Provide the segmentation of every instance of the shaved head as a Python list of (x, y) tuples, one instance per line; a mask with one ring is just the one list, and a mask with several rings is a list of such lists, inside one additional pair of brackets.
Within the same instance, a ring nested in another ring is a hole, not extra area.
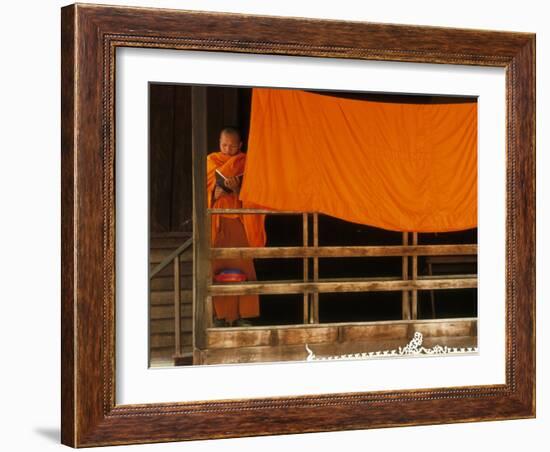
[(220, 133), (220, 136), (225, 134), (226, 135), (234, 135), (238, 137), (239, 141), (241, 140), (241, 136), (240, 132), (237, 128), (231, 127), (226, 127), (222, 129)]
[(230, 156), (238, 154), (241, 150), (242, 144), (240, 133), (237, 129), (230, 127), (226, 127), (221, 131), (219, 140), (220, 150), (223, 154), (230, 155)]

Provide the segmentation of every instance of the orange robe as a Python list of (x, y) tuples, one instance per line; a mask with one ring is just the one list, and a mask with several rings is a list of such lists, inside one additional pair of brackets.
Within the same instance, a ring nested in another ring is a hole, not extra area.
[[(266, 237), (264, 225), (265, 215), (257, 215), (226, 214), (222, 215), (211, 215), (211, 247), (265, 247)], [(255, 207), (241, 202), (236, 194), (222, 194), (216, 201), (212, 200), (216, 182), (214, 170), (218, 169), (224, 176), (229, 177), (243, 174), (246, 160), (246, 154), (240, 153), (234, 156), (229, 156), (220, 152), (215, 152), (208, 155), (207, 160), (207, 203), (209, 208), (230, 208)], [(213, 307), (216, 318), (231, 322), (239, 318), (259, 317), (259, 295), (238, 295), (234, 296), (213, 297)], [(238, 268), (247, 275), (247, 280), (256, 281), (256, 276), (253, 259), (217, 259), (212, 261), (212, 275), (216, 274), (220, 270), (226, 268)]]

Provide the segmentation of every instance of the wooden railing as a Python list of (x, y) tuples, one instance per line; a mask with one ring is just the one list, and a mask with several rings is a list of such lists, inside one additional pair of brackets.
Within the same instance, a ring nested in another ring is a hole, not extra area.
[[(418, 245), (418, 233), (402, 232), (402, 246), (329, 246), (319, 247), (318, 212), (275, 211), (260, 209), (207, 209), (207, 215), (240, 213), (244, 214), (302, 215), (303, 241), (301, 247), (237, 248), (210, 248), (210, 259), (233, 258), (303, 258), (303, 280), (281, 281), (252, 281), (228, 284), (215, 284), (210, 280), (206, 287), (206, 312), (205, 319), (207, 328), (212, 328), (212, 296), (255, 294), (276, 294), (303, 293), (303, 324), (319, 323), (319, 293), (334, 292), (402, 291), (402, 320), (416, 320), (418, 316), (418, 290), (477, 288), (477, 275), (448, 275), (436, 277), (418, 275), (418, 256), (460, 256), (477, 255), (477, 244), (437, 245)], [(319, 258), (332, 257), (387, 257), (389, 256), (402, 257), (402, 274), (400, 279), (379, 277), (375, 278), (319, 279)], [(309, 246), (308, 227), (309, 215), (313, 215), (313, 244)], [(313, 279), (309, 279), (308, 258), (313, 258)], [(409, 256), (411, 261), (409, 273)]]
[(174, 307), (175, 329), (175, 349), (174, 358), (182, 358), (192, 354), (184, 354), (182, 350), (181, 337), (181, 281), (180, 272), (181, 256), (193, 243), (193, 239), (191, 238), (187, 240), (158, 264), (150, 273), (150, 279), (151, 279), (160, 273), (166, 267), (171, 264), (173, 265), (174, 279)]

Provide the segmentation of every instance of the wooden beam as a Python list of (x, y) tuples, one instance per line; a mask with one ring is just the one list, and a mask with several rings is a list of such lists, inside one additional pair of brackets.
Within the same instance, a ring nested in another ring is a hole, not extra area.
[[(296, 346), (301, 347), (306, 356), (304, 344), (314, 345), (315, 350), (342, 350), (340, 353), (349, 353), (353, 350), (359, 352), (356, 348), (359, 343), (361, 347), (374, 346), (382, 348), (377, 349), (368, 348), (362, 351), (374, 351), (384, 350), (384, 344), (394, 344), (386, 349), (405, 347), (416, 331), (422, 333), (424, 346), (430, 343), (430, 339), (435, 338), (440, 345), (444, 345), (446, 340), (454, 338), (468, 338), (468, 347), (477, 347), (477, 336), (470, 333), (476, 332), (477, 319), (473, 318), (459, 318), (461, 319), (366, 322), (301, 325), (270, 327), (212, 328), (207, 331), (208, 339), (208, 353), (220, 349), (231, 349), (236, 352), (248, 349), (262, 350), (261, 355), (272, 352), (284, 359), (293, 359), (285, 356), (280, 347)], [(326, 353), (330, 355), (339, 353), (334, 352)]]
[(386, 279), (369, 279), (365, 278), (349, 279), (324, 279), (317, 282), (305, 282), (298, 280), (261, 282), (253, 281), (240, 283), (220, 284), (211, 284), (207, 291), (208, 296), (219, 296), (253, 294), (281, 294), (311, 292), (309, 293), (348, 292), (398, 291), (408, 290), (453, 289), (473, 288), (477, 287), (477, 276), (466, 275), (466, 277), (450, 278), (420, 278), (416, 280)]
[[(319, 323), (319, 294), (316, 290), (313, 294), (312, 313), (312, 317), (311, 321), (316, 324)], [(318, 241), (319, 237), (318, 224), (318, 214), (314, 212), (313, 217), (313, 246), (315, 250), (318, 249)], [(313, 279), (316, 283), (319, 279), (319, 257), (316, 255), (313, 259)]]
[[(412, 319), (418, 319), (418, 293), (416, 289), (411, 290), (411, 315)], [(411, 279), (416, 280), (418, 276), (418, 258), (416, 254), (411, 257), (412, 262), (411, 271), (412, 269)], [(418, 244), (418, 233), (413, 231), (412, 236), (412, 245), (415, 246)]]
[(205, 316), (207, 291), (208, 284), (211, 283), (210, 246), (211, 223), (210, 216), (205, 213), (207, 207), (206, 198), (206, 172), (207, 140), (207, 109), (206, 86), (193, 86), (191, 95), (192, 111), (192, 144), (193, 150), (192, 154), (193, 176), (193, 228), (194, 258), (193, 262), (194, 272), (194, 310), (195, 318), (193, 347), (204, 348), (206, 343), (206, 331), (207, 324)]
[[(259, 214), (282, 215), (300, 215), (304, 212), (291, 211), (277, 210), (262, 209), (241, 208), (207, 208), (207, 214)], [(309, 213), (314, 213), (312, 212), (306, 212)]]
[(152, 278), (170, 264), (176, 256), (180, 256), (183, 252), (193, 244), (193, 238), (189, 238), (182, 244), (173, 252), (161, 261), (150, 273), (150, 278)]
[[(216, 348), (198, 352), (198, 358), (202, 364), (226, 364), (239, 363), (272, 362), (305, 361), (308, 354), (303, 345), (280, 345), (278, 346), (261, 346), (226, 348)], [(406, 345), (407, 339), (372, 340), (365, 341), (315, 344), (313, 348), (317, 357), (372, 352), (397, 349)], [(473, 347), (477, 346), (477, 337), (465, 336), (451, 337), (428, 337), (422, 342), (425, 347), (430, 348), (436, 345), (461, 348)]]
[(392, 246), (339, 246), (309, 247), (274, 247), (260, 248), (251, 247), (237, 248), (233, 247), (223, 248), (211, 248), (210, 255), (211, 259), (238, 259), (261, 258), (270, 258), (341, 257), (387, 257), (443, 255), (477, 255), (477, 245), (466, 245), (414, 245)]
[[(222, 348), (268, 346), (307, 344), (332, 344), (340, 341), (345, 342), (400, 339), (404, 342), (411, 339), (413, 334), (418, 331), (422, 333), (424, 337), (435, 337), (470, 336), (471, 332), (476, 330), (477, 319), (473, 318), (458, 319), (414, 321), (374, 322), (359, 322), (353, 323), (296, 325), (291, 327), (250, 327), (228, 328), (212, 328), (207, 331), (208, 341), (208, 348)], [(407, 344), (402, 342), (402, 346)]]
[[(407, 289), (403, 289), (402, 294), (402, 319), (410, 319), (411, 315), (409, 299), (409, 294)], [(405, 281), (409, 279), (408, 272), (408, 256), (403, 254), (402, 261), (402, 279)], [(408, 246), (408, 232), (402, 232), (402, 242), (403, 246)]]
[[(307, 248), (309, 244), (308, 231), (308, 213), (303, 213), (302, 217), (303, 241), (303, 247)], [(305, 324), (309, 323), (309, 317), (310, 313), (309, 306), (309, 294), (304, 292), (303, 297), (303, 323)], [(306, 256), (303, 259), (303, 278), (304, 282), (307, 282), (309, 278), (309, 260)]]
[[(310, 324), (306, 325), (300, 324), (282, 325), (235, 327), (221, 327), (211, 328), (207, 331), (222, 331), (226, 332), (233, 331), (245, 331), (268, 330), (272, 331), (308, 328), (320, 328), (330, 326), (346, 327), (363, 326), (370, 326), (391, 327), (394, 325), (405, 325), (409, 329), (409, 325), (418, 326), (416, 325), (458, 324), (465, 323), (472, 325), (477, 323), (477, 318), (473, 317), (463, 317), (451, 319), (434, 319), (402, 320), (401, 319), (376, 321), (337, 322), (324, 324)], [(470, 331), (470, 334), (478, 331), (474, 329)]]

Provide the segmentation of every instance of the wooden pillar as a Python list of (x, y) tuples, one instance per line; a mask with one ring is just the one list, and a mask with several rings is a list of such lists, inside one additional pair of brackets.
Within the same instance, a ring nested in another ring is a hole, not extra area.
[(211, 245), (211, 218), (206, 212), (207, 207), (206, 196), (206, 170), (207, 142), (207, 97), (206, 87), (200, 86), (193, 86), (191, 95), (192, 113), (192, 152), (193, 174), (193, 248), (193, 289), (193, 308), (194, 314), (193, 337), (193, 348), (204, 349), (206, 346), (206, 329), (208, 324), (207, 311), (207, 291), (211, 281), (210, 249)]
[[(411, 292), (411, 313), (412, 319), (418, 319), (418, 291), (414, 288)], [(411, 280), (417, 280), (418, 272), (418, 259), (417, 255), (412, 255), (412, 275)], [(414, 246), (418, 245), (418, 233), (413, 231), (412, 236), (412, 245)]]
[[(435, 296), (433, 288), (431, 291), (430, 289), (430, 294), (431, 308), (432, 318), (435, 319)], [(431, 276), (433, 275), (432, 266), (432, 264), (430, 260), (428, 263), (428, 275)]]
[[(312, 312), (311, 319), (311, 323), (319, 323), (319, 294), (316, 290), (313, 294)], [(316, 250), (318, 247), (318, 214), (316, 211), (313, 215), (313, 246)], [(313, 280), (318, 283), (319, 275), (319, 259), (316, 255), (313, 259)]]
[[(309, 307), (309, 293), (304, 292), (303, 297), (303, 323), (305, 324), (309, 323), (310, 310)], [(303, 247), (308, 247), (309, 243), (308, 234), (308, 214), (303, 212), (302, 216), (303, 220)], [(303, 259), (303, 278), (304, 282), (307, 282), (309, 278), (309, 260), (306, 256)]]
[[(402, 318), (405, 320), (411, 320), (411, 315), (409, 299), (409, 294), (408, 290), (402, 290)], [(402, 280), (409, 280), (408, 263), (408, 256), (402, 256)], [(408, 232), (402, 232), (402, 242), (403, 246), (408, 246)]]

